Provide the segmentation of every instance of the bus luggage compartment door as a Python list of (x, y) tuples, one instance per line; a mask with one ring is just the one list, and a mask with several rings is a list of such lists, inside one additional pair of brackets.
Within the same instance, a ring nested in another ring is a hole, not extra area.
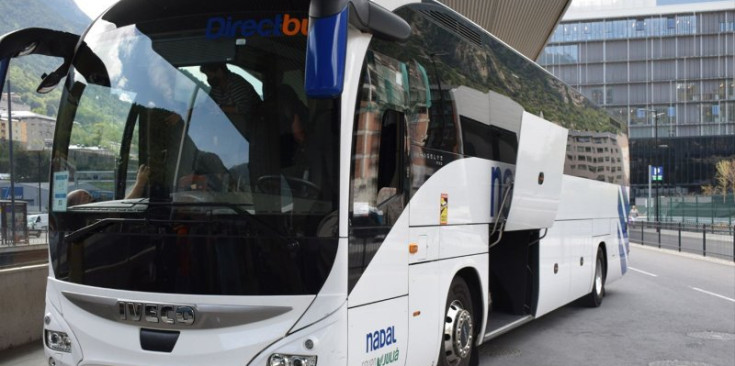
[(514, 183), (505, 230), (512, 231), (545, 228), (551, 227), (555, 219), (560, 200), (568, 131), (569, 130), (524, 111), (522, 118), (520, 137), (516, 166)]

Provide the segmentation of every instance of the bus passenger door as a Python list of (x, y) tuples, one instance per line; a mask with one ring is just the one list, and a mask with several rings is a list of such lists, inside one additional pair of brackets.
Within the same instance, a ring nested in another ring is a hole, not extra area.
[(353, 137), (353, 150), (351, 179), (348, 269), (349, 276), (348, 283), (349, 296), (348, 303), (348, 365), (359, 365), (404, 364), (409, 340), (408, 327), (408, 214), (405, 208), (407, 200), (405, 164), (407, 160), (407, 151), (404, 114), (381, 103), (380, 95), (375, 101), (375, 94), (365, 93), (358, 110)]
[(437, 227), (414, 227), (409, 229), (410, 243), (412, 247), (409, 259), (409, 284), (408, 319), (409, 323), (408, 352), (406, 365), (430, 365), (437, 360), (440, 347), (441, 321), (444, 308), (445, 295), (440, 292), (440, 262), (430, 258), (437, 258), (439, 252)]

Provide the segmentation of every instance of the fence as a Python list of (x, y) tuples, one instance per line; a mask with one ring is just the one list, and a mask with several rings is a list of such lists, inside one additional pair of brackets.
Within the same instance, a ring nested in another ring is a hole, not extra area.
[[(730, 194), (726, 195), (698, 196), (663, 196), (658, 198), (659, 206), (658, 221), (672, 223), (681, 222), (687, 224), (699, 224), (722, 225), (732, 227), (735, 223), (735, 195)], [(650, 221), (656, 221), (655, 197), (652, 197), (651, 204), (646, 205), (647, 198), (636, 198), (636, 204), (639, 214), (646, 217)]]
[(723, 223), (709, 224), (692, 224), (680, 222), (657, 222), (637, 221), (629, 224), (629, 241), (645, 245), (691, 253), (723, 259), (735, 260), (735, 226), (728, 226)]

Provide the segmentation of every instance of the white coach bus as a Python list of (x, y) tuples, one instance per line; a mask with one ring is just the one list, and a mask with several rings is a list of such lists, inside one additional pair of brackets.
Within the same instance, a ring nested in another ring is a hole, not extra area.
[(82, 36), (36, 28), (17, 31), (0, 37), (1, 74), (3, 81), (11, 58), (33, 53), (61, 57), (63, 64), (44, 78), (38, 90), (47, 93), (64, 79), (51, 161), (50, 264), (43, 329), (46, 354), (51, 365), (216, 365), (294, 366), (476, 365), (476, 345), (578, 299), (599, 307), (607, 284), (623, 276), (627, 265), (628, 142), (625, 127), (566, 85), (454, 11), (434, 1), (362, 0), (318, 1), (122, 0), (98, 18)]

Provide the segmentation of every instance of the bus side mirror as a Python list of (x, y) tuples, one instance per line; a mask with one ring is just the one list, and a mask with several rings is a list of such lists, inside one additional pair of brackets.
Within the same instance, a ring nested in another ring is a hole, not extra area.
[(41, 93), (51, 91), (67, 73), (77, 44), (81, 38), (77, 35), (70, 33), (42, 28), (26, 28), (5, 34), (0, 37), (0, 94), (2, 92), (6, 77), (10, 59), (32, 54), (37, 54), (62, 58), (64, 61), (61, 67), (49, 75), (45, 77), (38, 89)]
[(346, 8), (334, 15), (318, 18), (314, 18), (310, 16), (305, 69), (305, 93), (312, 98), (333, 98), (339, 96), (343, 89), (346, 53), (348, 9)]
[(309, 29), (307, 37), (306, 69), (305, 76), (305, 93), (312, 98), (334, 98), (339, 96), (343, 90), (348, 22), (362, 31), (371, 33), (380, 38), (391, 40), (405, 40), (410, 36), (411, 28), (404, 19), (369, 0), (312, 0), (309, 12)]

